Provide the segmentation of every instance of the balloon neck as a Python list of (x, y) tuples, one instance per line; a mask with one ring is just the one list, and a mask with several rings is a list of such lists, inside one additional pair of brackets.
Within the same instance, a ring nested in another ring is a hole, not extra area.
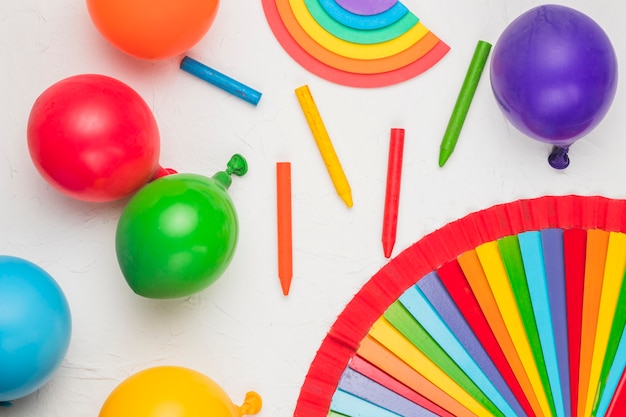
[(243, 156), (239, 154), (234, 154), (231, 158), (227, 164), (227, 169), (224, 171), (220, 171), (216, 173), (213, 177), (216, 181), (222, 185), (225, 189), (229, 188), (232, 182), (232, 175), (241, 176), (245, 175), (248, 171), (248, 167), (247, 162)]
[(262, 407), (262, 400), (260, 395), (253, 391), (249, 391), (251, 392), (246, 393), (245, 399), (243, 404), (239, 407), (240, 414), (241, 416), (248, 415), (253, 415), (259, 413)]
[(553, 168), (561, 170), (566, 168), (569, 166), (570, 160), (568, 154), (569, 147), (554, 146), (548, 158), (548, 162)]
[(177, 172), (177, 171), (171, 168), (165, 168), (161, 166), (159, 166), (153, 178), (153, 180), (169, 175), (178, 173)]
[(8, 401), (0, 401), (0, 407), (11, 407), (12, 405), (12, 403)]
[(223, 171), (218, 171), (212, 178), (217, 181), (220, 185), (226, 189), (228, 189), (230, 186), (232, 182), (232, 178), (231, 177), (228, 173)]

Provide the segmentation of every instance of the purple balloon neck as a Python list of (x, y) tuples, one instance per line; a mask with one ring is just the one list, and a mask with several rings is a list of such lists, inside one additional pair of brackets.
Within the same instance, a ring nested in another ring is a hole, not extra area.
[(551, 153), (548, 158), (548, 162), (553, 168), (561, 170), (566, 168), (569, 166), (570, 160), (568, 154), (569, 147), (554, 146)]

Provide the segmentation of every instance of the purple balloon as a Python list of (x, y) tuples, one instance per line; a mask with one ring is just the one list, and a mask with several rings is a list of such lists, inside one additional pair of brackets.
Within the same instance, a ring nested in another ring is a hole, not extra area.
[(566, 150), (574, 142), (588, 133), (604, 118), (614, 98), (618, 79), (616, 55), (609, 38), (599, 25), (586, 15), (574, 9), (558, 5), (543, 5), (529, 10), (513, 21), (503, 32), (494, 47), (490, 71), (492, 89), (499, 105), (507, 119), (519, 130), (530, 137)]

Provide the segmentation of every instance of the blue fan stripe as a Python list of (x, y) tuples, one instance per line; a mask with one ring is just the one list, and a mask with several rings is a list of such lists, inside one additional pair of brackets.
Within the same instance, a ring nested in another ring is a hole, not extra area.
[(510, 388), (496, 367), (458, 308), (437, 274), (432, 272), (417, 282), (418, 286), (459, 341), (493, 383), (509, 404), (520, 417), (526, 415)]
[[(566, 417), (571, 417), (572, 413), (571, 409), (570, 380), (568, 357), (568, 344), (567, 325), (565, 325), (567, 318), (567, 314), (565, 296), (565, 278), (563, 229), (552, 228), (542, 230), (541, 234), (543, 250), (543, 255), (546, 272), (551, 315), (553, 323), (554, 336), (557, 353), (557, 360), (561, 383), (561, 387), (564, 407)], [(554, 325), (557, 323), (563, 323), (563, 325)]]
[(626, 367), (626, 329), (624, 329), (612, 364), (607, 378), (607, 382), (604, 389), (602, 397), (601, 397), (597, 415), (600, 416), (604, 416), (609, 406), (623, 372)]
[(505, 416), (517, 417), (516, 413), (504, 399), (485, 374), (463, 347), (440, 317), (418, 286), (415, 285), (407, 290), (399, 299), (402, 304), (468, 376)]
[(376, 382), (364, 375), (350, 368), (346, 368), (339, 382), (339, 389), (343, 391), (358, 397), (368, 402), (403, 416), (428, 417), (438, 417), (434, 413), (411, 401)]
[(559, 370), (558, 368), (556, 347), (553, 328), (546, 274), (544, 264), (543, 252), (540, 231), (530, 231), (518, 235), (519, 242), (528, 286), (540, 340), (548, 375), (550, 386), (554, 400), (557, 417), (564, 417), (565, 415)]
[(400, 415), (371, 403), (351, 394), (341, 390), (337, 390), (334, 394), (331, 403), (330, 409), (340, 414), (352, 417), (402, 417)]

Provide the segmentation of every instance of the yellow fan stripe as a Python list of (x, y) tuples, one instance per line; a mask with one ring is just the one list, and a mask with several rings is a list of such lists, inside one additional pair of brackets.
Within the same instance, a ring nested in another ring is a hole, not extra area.
[(539, 401), (544, 415), (548, 417), (552, 415), (546, 394), (542, 384), (537, 366), (534, 360), (528, 337), (525, 333), (522, 318), (515, 299), (498, 246), (497, 241), (492, 241), (480, 245), (475, 249), (483, 267), (492, 292), (495, 298), (503, 319), (528, 376)]
[(434, 384), (443, 390), (460, 403), (479, 417), (488, 416), (492, 414), (486, 409), (461, 387), (448, 375), (434, 363), (422, 352), (389, 323), (384, 317), (380, 317), (374, 324), (369, 333), (373, 338), (386, 347), (406, 363)]
[(542, 410), (539, 402), (519, 355), (503, 320), (479, 259), (475, 250), (470, 250), (458, 256), (457, 260), (487, 321), (511, 368), (533, 410), (537, 416), (542, 416)]

